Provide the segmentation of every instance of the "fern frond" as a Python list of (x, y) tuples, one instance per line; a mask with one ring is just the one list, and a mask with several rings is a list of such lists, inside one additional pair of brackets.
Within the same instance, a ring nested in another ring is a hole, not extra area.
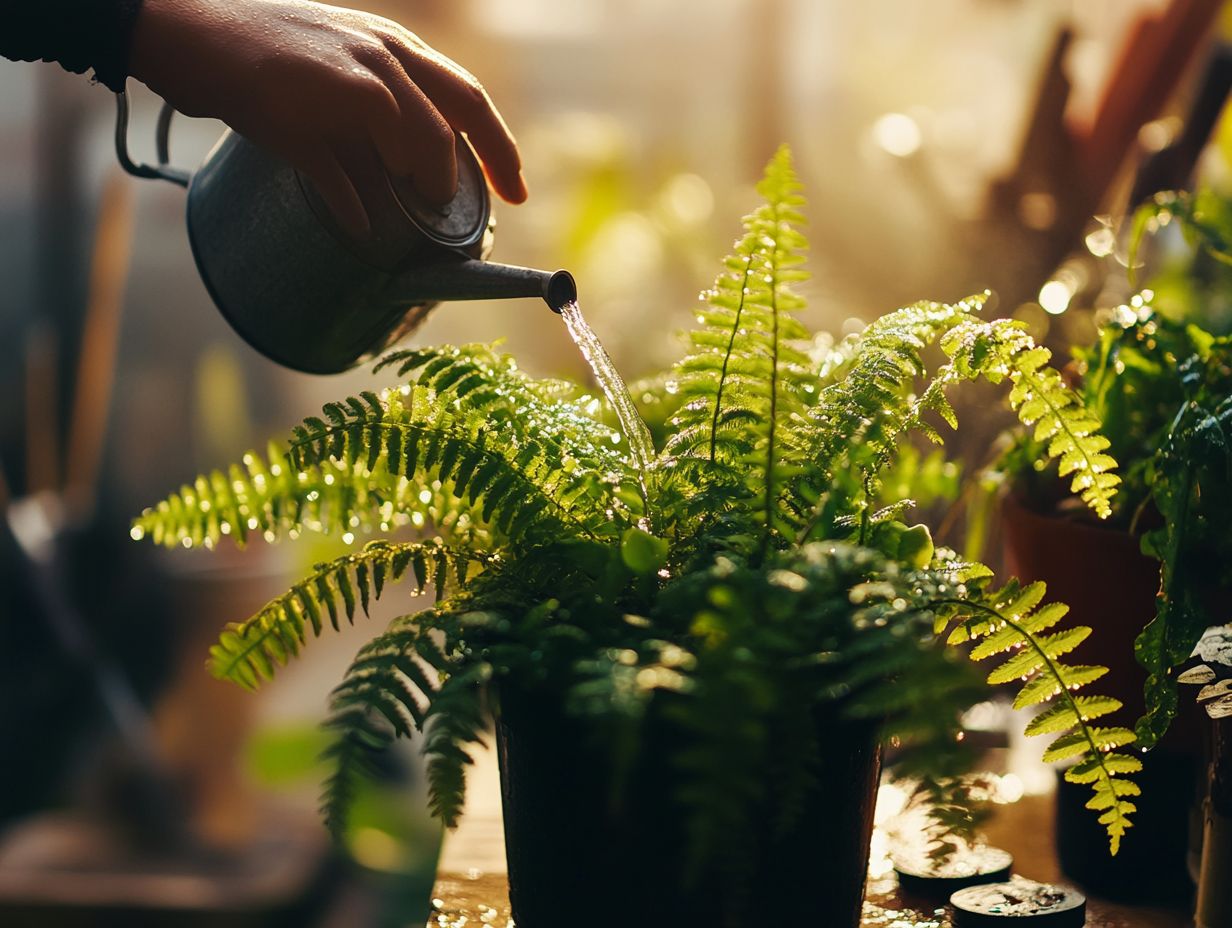
[(256, 533), (269, 542), (310, 532), (335, 536), (387, 530), (399, 526), (429, 524), (444, 532), (474, 524), (465, 507), (428, 484), (404, 479), (378, 466), (373, 470), (341, 460), (328, 460), (300, 469), (292, 466), (283, 447), (271, 442), (264, 456), (251, 451), (225, 473), (217, 470), (201, 476), (154, 507), (148, 508), (134, 521), (131, 535), (136, 539), (147, 538), (166, 547), (213, 547), (228, 537), (241, 547)]
[(251, 453), (227, 473), (206, 474), (137, 518), (132, 533), (169, 546), (212, 546), (227, 535), (242, 543), (256, 530), (269, 540), (310, 530), (334, 534), (390, 528), (401, 523), (429, 524), (450, 535), (475, 533), (492, 520), (505, 537), (563, 522), (578, 533), (609, 522), (606, 513), (630, 511), (631, 522), (641, 513), (640, 495), (625, 454), (611, 442), (611, 430), (595, 418), (601, 404), (588, 396), (573, 398), (556, 381), (538, 381), (519, 372), (512, 360), (483, 345), (400, 352), (386, 360), (417, 381), (378, 395), (370, 392), (325, 406), (323, 417), (311, 417), (295, 430), (288, 454), (272, 445), (267, 459)]
[(941, 346), (951, 360), (939, 373), (919, 401), (918, 409), (939, 408), (944, 403), (944, 390), (954, 382), (982, 377), (994, 385), (1008, 379), (1011, 385), (1009, 403), (1023, 425), (1034, 430), (1034, 440), (1045, 445), (1047, 457), (1057, 461), (1060, 476), (1070, 478), (1071, 488), (1101, 519), (1111, 515), (1111, 500), (1121, 479), (1113, 472), (1117, 463), (1106, 451), (1110, 441), (1098, 431), (1101, 423), (1050, 364), (1050, 350), (1036, 344), (1020, 322), (1003, 318), (984, 322), (968, 318), (957, 325), (942, 338)]
[(340, 729), (348, 725), (348, 730), (334, 738), (322, 752), (321, 759), (330, 770), (325, 779), (319, 809), (324, 824), (336, 841), (341, 842), (345, 835), (349, 815), (363, 783), (375, 779), (379, 769), (377, 765), (380, 755), (392, 742), (394, 736), (382, 724), (370, 721), (357, 711), (354, 715), (340, 713), (333, 726)]
[[(456, 635), (457, 610), (438, 608), (392, 620), (388, 628), (361, 649), (331, 696), (326, 728), (334, 735), (324, 757), (332, 766), (321, 800), (322, 814), (331, 832), (340, 837), (345, 830), (347, 814), (360, 783), (372, 776), (377, 758), (396, 739), (429, 728), (424, 750), (429, 761), (431, 801), (449, 828), (454, 826), (463, 799), (457, 747), (466, 741), (478, 741), (483, 716), (467, 700), (475, 695), (480, 665), (459, 666), (436, 641), (433, 635), (443, 632), (447, 640)], [(442, 726), (438, 719), (445, 716), (456, 716)]]
[(382, 464), (389, 472), (415, 480), (439, 483), (449, 494), (474, 506), (478, 518), (502, 539), (521, 541), (563, 534), (590, 537), (611, 533), (617, 512), (633, 520), (639, 494), (628, 485), (628, 472), (621, 460), (574, 430), (578, 413), (566, 407), (544, 403), (524, 408), (525, 433), (506, 428), (506, 422), (488, 420), (486, 405), (469, 406), (463, 399), (441, 399), (431, 390), (415, 387), (401, 391), (388, 391), (382, 399), (372, 395), (325, 407), (327, 421), (313, 417), (295, 429), (288, 457), (299, 469), (339, 460), (352, 464), (365, 459), (369, 465)]
[(670, 418), (665, 456), (676, 458), (690, 457), (743, 468), (760, 501), (759, 520), (767, 533), (773, 525), (772, 508), (783, 479), (778, 430), (781, 421), (804, 405), (817, 388), (817, 378), (807, 350), (809, 335), (793, 314), (805, 305), (790, 287), (808, 276), (800, 269), (806, 242), (795, 226), (802, 223), (800, 187), (787, 147), (782, 147), (769, 164), (757, 190), (766, 202), (744, 219), (745, 235), (738, 241), (711, 289), (701, 295), (707, 304), (697, 315), (699, 327), (689, 333), (690, 351), (673, 369), (672, 380), (683, 403)]
[(245, 621), (228, 625), (210, 652), (209, 668), (216, 677), (252, 689), (274, 676), (276, 669), (298, 653), (310, 636), (319, 637), (327, 624), (338, 631), (342, 619), (353, 623), (358, 604), (367, 613), (370, 600), (381, 597), (387, 582), (397, 582), (409, 573), (414, 579), (413, 595), (419, 595), (431, 581), (440, 597), (451, 587), (465, 585), (471, 567), (487, 565), (489, 558), (470, 549), (451, 546), (435, 541), (423, 543), (376, 541), (361, 549), (317, 566), (314, 573), (271, 602)]
[(806, 464), (783, 495), (782, 504), (786, 520), (794, 526), (793, 539), (802, 544), (819, 525), (822, 510), (817, 501), (847, 479), (859, 489), (872, 488), (877, 474), (894, 458), (901, 434), (915, 423), (908, 397), (916, 379), (926, 373), (922, 351), (960, 321), (981, 308), (987, 295), (978, 295), (956, 304), (921, 302), (886, 315), (869, 325), (859, 337), (848, 342), (829, 375), (832, 379), (806, 414), (791, 422), (786, 436), (793, 458)]
[(445, 345), (393, 352), (381, 358), (374, 370), (395, 367), (400, 378), (413, 376), (416, 386), (430, 390), (439, 406), (455, 403), (459, 412), (482, 417), (490, 426), (555, 445), (564, 457), (573, 448), (579, 464), (602, 472), (617, 471), (630, 465), (628, 446), (613, 445), (610, 429), (597, 418), (600, 402), (570, 382), (531, 378), (521, 371), (512, 357), (497, 352), (492, 345), (470, 344), (462, 346)]
[(424, 752), (426, 757), (430, 810), (448, 828), (455, 828), (464, 808), (466, 767), (472, 764), (467, 745), (484, 746), (483, 734), (485, 727), (484, 684), (489, 676), (489, 668), (483, 664), (472, 664), (448, 677), (433, 697), (426, 714)]
[(1134, 756), (1116, 750), (1135, 742), (1134, 732), (1122, 727), (1096, 727), (1087, 723), (1121, 709), (1120, 702), (1107, 696), (1076, 695), (1076, 691), (1108, 672), (1102, 667), (1065, 664), (1061, 659), (1090, 634), (1090, 629), (1080, 626), (1046, 634), (1065, 614), (1066, 608), (1054, 603), (1037, 608), (1045, 592), (1042, 582), (1021, 587), (1015, 582), (995, 592), (970, 599), (941, 601), (958, 610), (959, 623), (949, 637), (950, 643), (978, 642), (969, 655), (976, 662), (998, 657), (999, 663), (986, 678), (991, 685), (1020, 681), (1022, 685), (1015, 701), (1016, 709), (1044, 703), (1052, 704), (1026, 727), (1027, 736), (1054, 736), (1044, 755), (1045, 762), (1079, 759), (1065, 774), (1071, 782), (1092, 784), (1095, 794), (1086, 806), (1102, 812), (1099, 819), (1109, 834), (1111, 854), (1116, 855), (1136, 807), (1128, 798), (1139, 794), (1138, 786), (1123, 776), (1141, 770), (1141, 762)]
[[(958, 420), (945, 391), (957, 382), (983, 378), (995, 384), (1010, 380), (1010, 406), (1045, 445), (1047, 456), (1057, 460), (1061, 475), (1070, 477), (1072, 489), (1102, 518), (1111, 512), (1110, 501), (1120, 480), (1113, 471), (1117, 463), (1105, 452), (1110, 442), (1098, 432), (1099, 422), (1049, 363), (1051, 353), (1036, 344), (1017, 321), (1001, 319), (984, 322), (974, 317), (986, 298), (980, 295), (953, 305), (922, 303), (879, 318), (855, 340), (854, 347), (807, 416), (793, 423), (788, 437), (795, 457), (809, 461), (782, 501), (786, 519), (797, 526), (796, 541), (803, 542), (819, 528), (821, 511), (816, 501), (844, 484), (857, 509), (872, 504), (882, 473), (897, 456), (904, 433), (917, 429), (933, 442), (942, 443), (941, 434), (924, 416), (933, 412), (954, 429)], [(923, 348), (936, 341), (951, 360), (929, 377), (922, 354)], [(919, 397), (912, 394), (918, 379), (926, 379)]]

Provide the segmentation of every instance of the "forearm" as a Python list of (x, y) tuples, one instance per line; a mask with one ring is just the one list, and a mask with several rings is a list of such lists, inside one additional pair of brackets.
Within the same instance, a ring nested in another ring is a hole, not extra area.
[(13, 60), (33, 61), (37, 60), (54, 61), (71, 71), (81, 74), (93, 68), (97, 80), (113, 90), (121, 90), (127, 78), (132, 32), (142, 0), (0, 0), (0, 55)]
[(0, 55), (23, 60), (51, 59), (78, 73), (93, 68), (100, 83), (119, 91), (130, 74), (184, 115), (216, 118), (308, 177), (347, 231), (359, 237), (370, 232), (367, 210), (358, 192), (375, 165), (393, 177), (408, 178), (427, 203), (446, 204), (457, 190), (456, 135), (463, 132), (479, 158), (495, 191), (509, 202), (521, 203), (527, 196), (516, 142), (484, 89), (472, 75), (397, 23), (365, 12), (304, 0), (0, 0)]

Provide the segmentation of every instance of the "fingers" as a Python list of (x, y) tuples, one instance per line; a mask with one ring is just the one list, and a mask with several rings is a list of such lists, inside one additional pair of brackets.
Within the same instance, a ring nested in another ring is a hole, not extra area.
[(298, 167), (305, 174), (344, 232), (358, 240), (367, 239), (372, 231), (368, 214), (357, 191), (338, 159), (333, 153), (326, 150), (298, 159)]
[(402, 30), (385, 32), (382, 36), (385, 46), (402, 67), (410, 82), (431, 100), (436, 109), (453, 128), (466, 133), (498, 195), (512, 203), (521, 203), (527, 198), (527, 190), (521, 171), (521, 161), (516, 142), (503, 119), (482, 87), (472, 76), (449, 59), (418, 43)]
[(367, 50), (356, 56), (374, 75), (366, 80), (365, 94), (368, 99), (366, 126), (385, 166), (393, 176), (410, 177), (415, 188), (430, 203), (440, 205), (450, 202), (457, 193), (458, 179), (454, 131), (428, 95), (413, 82), (399, 62), (383, 48)]

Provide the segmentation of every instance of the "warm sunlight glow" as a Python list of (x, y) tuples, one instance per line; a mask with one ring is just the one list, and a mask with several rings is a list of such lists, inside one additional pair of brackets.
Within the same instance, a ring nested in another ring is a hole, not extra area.
[(909, 116), (901, 113), (888, 113), (879, 118), (873, 126), (873, 136), (878, 146), (890, 154), (899, 157), (907, 157), (915, 153), (922, 145), (922, 135), (918, 123)]
[(1044, 284), (1039, 293), (1039, 302), (1045, 311), (1053, 315), (1060, 315), (1066, 311), (1074, 294), (1069, 285), (1059, 280), (1051, 280)]

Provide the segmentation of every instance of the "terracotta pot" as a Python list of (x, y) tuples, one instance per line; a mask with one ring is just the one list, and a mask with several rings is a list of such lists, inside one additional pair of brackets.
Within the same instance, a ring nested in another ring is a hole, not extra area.
[(660, 719), (651, 716), (643, 727), (637, 760), (622, 790), (617, 792), (608, 759), (578, 722), (563, 716), (558, 703), (536, 694), (502, 693), (497, 729), (511, 903), (518, 928), (625, 928), (642, 922), (692, 928), (761, 924), (793, 924), (853, 928), (859, 925), (880, 761), (877, 725), (818, 718), (826, 747), (824, 768), (786, 835), (773, 833), (774, 809), (761, 810), (766, 827), (738, 852), (748, 858), (747, 885), (737, 883), (717, 867), (690, 878), (686, 871), (687, 828), (675, 800), (681, 777), (669, 762), (673, 753), (687, 749), (687, 741)]
[[(1048, 599), (1070, 605), (1069, 624), (1090, 626), (1095, 633), (1074, 652), (1074, 662), (1106, 666), (1110, 672), (1094, 684), (1091, 691), (1114, 696), (1126, 707), (1103, 723), (1131, 726), (1144, 710), (1142, 687), (1147, 674), (1135, 661), (1133, 641), (1155, 614), (1159, 575), (1159, 562), (1140, 553), (1138, 538), (1121, 531), (1080, 520), (1035, 512), (1010, 493), (1001, 501), (1003, 552), (1007, 572), (1026, 582), (1040, 580), (1048, 585)], [(1086, 806), (1090, 787), (1072, 785), (1058, 775), (1056, 838), (1061, 871), (1096, 894), (1122, 902), (1176, 903), (1185, 901), (1194, 890), (1186, 862), (1199, 767), (1201, 733), (1195, 713), (1183, 712), (1156, 750), (1143, 756), (1144, 770), (1134, 778), (1143, 789), (1133, 826), (1115, 859), (1108, 854), (1106, 833)]]

